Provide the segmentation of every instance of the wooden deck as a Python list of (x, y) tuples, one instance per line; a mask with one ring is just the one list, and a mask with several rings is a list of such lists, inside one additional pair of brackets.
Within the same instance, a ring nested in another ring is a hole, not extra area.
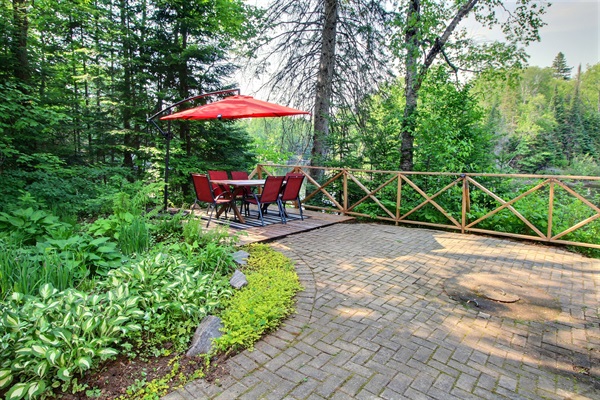
[[(235, 229), (231, 227), (228, 228), (231, 235), (239, 235), (239, 245), (251, 244), (252, 243), (266, 242), (298, 233), (304, 232), (335, 224), (340, 223), (351, 222), (356, 219), (353, 217), (321, 212), (317, 211), (305, 210), (303, 216), (308, 217), (303, 220), (288, 220), (287, 224), (276, 223), (264, 226), (250, 226), (244, 229)], [(214, 229), (225, 226), (215, 222), (214, 218), (208, 229)], [(194, 214), (200, 217), (205, 215), (204, 210), (199, 210), (195, 209)], [(298, 211), (292, 209), (292, 213)]]

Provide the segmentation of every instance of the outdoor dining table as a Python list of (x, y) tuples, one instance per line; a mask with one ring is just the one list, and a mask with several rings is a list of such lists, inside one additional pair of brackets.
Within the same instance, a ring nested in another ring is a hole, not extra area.
[[(264, 186), (266, 180), (264, 179), (235, 180), (231, 180), (211, 180), (211, 183), (216, 184), (222, 186), (228, 186), (235, 190), (236, 188), (249, 186), (258, 187)], [(241, 223), (245, 223), (245, 219), (240, 211), (234, 201), (230, 204), (236, 216)], [(217, 218), (219, 217), (229, 204), (228, 204), (223, 207), (217, 211)]]

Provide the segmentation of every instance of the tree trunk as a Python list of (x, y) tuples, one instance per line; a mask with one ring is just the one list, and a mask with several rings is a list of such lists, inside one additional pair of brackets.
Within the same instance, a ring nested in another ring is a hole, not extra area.
[[(325, 0), (324, 21), (322, 33), (322, 38), (319, 67), (316, 86), (314, 121), (313, 144), (311, 152), (311, 165), (320, 165), (325, 158), (328, 152), (326, 141), (329, 133), (329, 116), (332, 91), (335, 58), (336, 38), (336, 34), (338, 19), (338, 0)], [(320, 171), (313, 176), (318, 177), (322, 176), (322, 172)]]
[(414, 139), (416, 124), (418, 97), (419, 91), (428, 70), (444, 46), (459, 24), (477, 4), (480, 0), (469, 0), (463, 4), (446, 27), (442, 35), (437, 38), (427, 53), (422, 64), (419, 64), (420, 52), (420, 30), (426, 29), (420, 21), (420, 0), (410, 0), (406, 18), (407, 24), (404, 43), (407, 49), (405, 65), (406, 70), (405, 77), (405, 90), (406, 102), (401, 129), (402, 136), (400, 169), (407, 172), (414, 168), (413, 155)]
[(135, 144), (135, 140), (134, 136), (131, 132), (132, 108), (135, 97), (132, 83), (133, 65), (132, 55), (133, 51), (132, 46), (132, 40), (129, 36), (129, 19), (127, 7), (127, 1), (121, 0), (120, 5), (122, 37), (123, 82), (122, 99), (124, 102), (123, 106), (122, 121), (124, 130), (123, 141), (124, 146), (123, 157), (123, 165), (132, 170), (134, 166), (134, 154), (132, 150)]
[(407, 19), (408, 23), (405, 35), (405, 43), (407, 47), (407, 51), (405, 63), (405, 91), (406, 103), (401, 128), (402, 135), (400, 168), (404, 171), (410, 171), (414, 168), (413, 161), (413, 151), (416, 113), (417, 109), (419, 82), (418, 75), (419, 73), (418, 68), (419, 46), (418, 29), (420, 22), (420, 0), (410, 0), (407, 12)]
[(27, 44), (28, 32), (27, 5), (27, 0), (13, 0), (13, 16), (14, 32), (12, 46), (12, 50), (14, 58), (13, 73), (15, 77), (25, 83), (29, 82), (30, 76), (30, 72), (28, 60)]

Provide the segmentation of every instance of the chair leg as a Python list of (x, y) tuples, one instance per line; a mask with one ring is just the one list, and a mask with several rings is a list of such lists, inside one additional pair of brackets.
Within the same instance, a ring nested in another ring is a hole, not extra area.
[(261, 221), (262, 226), (264, 226), (264, 222), (262, 209), (261, 209), (262, 204), (259, 202), (257, 202), (257, 206), (259, 214), (259, 217)]
[[(211, 221), (212, 217), (212, 215), (215, 209), (215, 205), (211, 203), (209, 205), (207, 209), (207, 213), (209, 217), (206, 227), (208, 228), (209, 225)], [(210, 213), (209, 211), (210, 209)]]
[(301, 218), (302, 222), (303, 221), (303, 217), (302, 206), (299, 196), (297, 199), (297, 203), (299, 210)]
[(282, 220), (282, 224), (286, 224), (287, 222), (285, 215), (284, 206), (282, 201), (278, 199), (277, 202), (278, 207), (281, 220)]

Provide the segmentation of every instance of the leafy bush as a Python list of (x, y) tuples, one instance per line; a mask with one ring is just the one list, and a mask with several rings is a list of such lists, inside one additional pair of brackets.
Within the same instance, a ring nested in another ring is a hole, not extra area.
[(137, 307), (138, 297), (130, 295), (126, 284), (115, 285), (110, 291), (98, 294), (88, 294), (72, 289), (60, 292), (50, 284), (44, 284), (39, 291), (39, 296), (28, 296), (15, 292), (7, 301), (0, 304), (0, 390), (15, 382), (6, 395), (6, 399), (33, 398), (51, 389), (62, 386), (63, 390), (77, 384), (74, 374), (83, 372), (91, 368), (99, 362), (117, 354), (117, 350), (112, 347), (118, 343), (121, 336), (131, 331), (137, 331), (142, 328), (134, 322), (144, 315)]
[(32, 245), (41, 240), (53, 237), (58, 234), (64, 234), (65, 231), (70, 231), (70, 227), (65, 224), (60, 222), (59, 218), (43, 210), (35, 210), (31, 207), (26, 209), (17, 209), (9, 213), (4, 212), (0, 212), (0, 234), (6, 235), (10, 235), (16, 240), (25, 245)]
[(111, 290), (125, 283), (131, 294), (140, 298), (138, 307), (143, 311), (142, 328), (141, 332), (133, 332), (129, 339), (144, 347), (152, 347), (165, 342), (172, 342), (178, 350), (188, 344), (190, 335), (204, 316), (221, 306), (220, 302), (232, 293), (226, 277), (216, 273), (202, 273), (199, 267), (190, 262), (176, 249), (169, 254), (161, 252), (153, 256), (149, 256), (138, 262), (110, 271), (106, 279), (97, 283), (98, 290)]
[(246, 348), (252, 348), (254, 343), (265, 333), (277, 327), (282, 319), (293, 312), (293, 296), (302, 289), (291, 261), (281, 254), (274, 251), (266, 245), (254, 245), (250, 248), (250, 255), (246, 272), (248, 285), (234, 294), (225, 304), (225, 308), (221, 315), (224, 327), (224, 335), (215, 340), (217, 350), (230, 352)]
[(93, 238), (85, 234), (72, 236), (67, 239), (48, 239), (33, 246), (22, 246), (20, 242), (13, 238), (0, 239), (0, 299), (7, 298), (13, 291), (24, 294), (33, 295), (37, 294), (40, 287), (47, 283), (51, 283), (56, 288), (60, 290), (78, 286), (84, 279), (98, 275), (105, 275), (108, 270), (120, 265), (122, 261), (122, 255), (117, 249), (115, 243), (110, 242), (108, 238)]

